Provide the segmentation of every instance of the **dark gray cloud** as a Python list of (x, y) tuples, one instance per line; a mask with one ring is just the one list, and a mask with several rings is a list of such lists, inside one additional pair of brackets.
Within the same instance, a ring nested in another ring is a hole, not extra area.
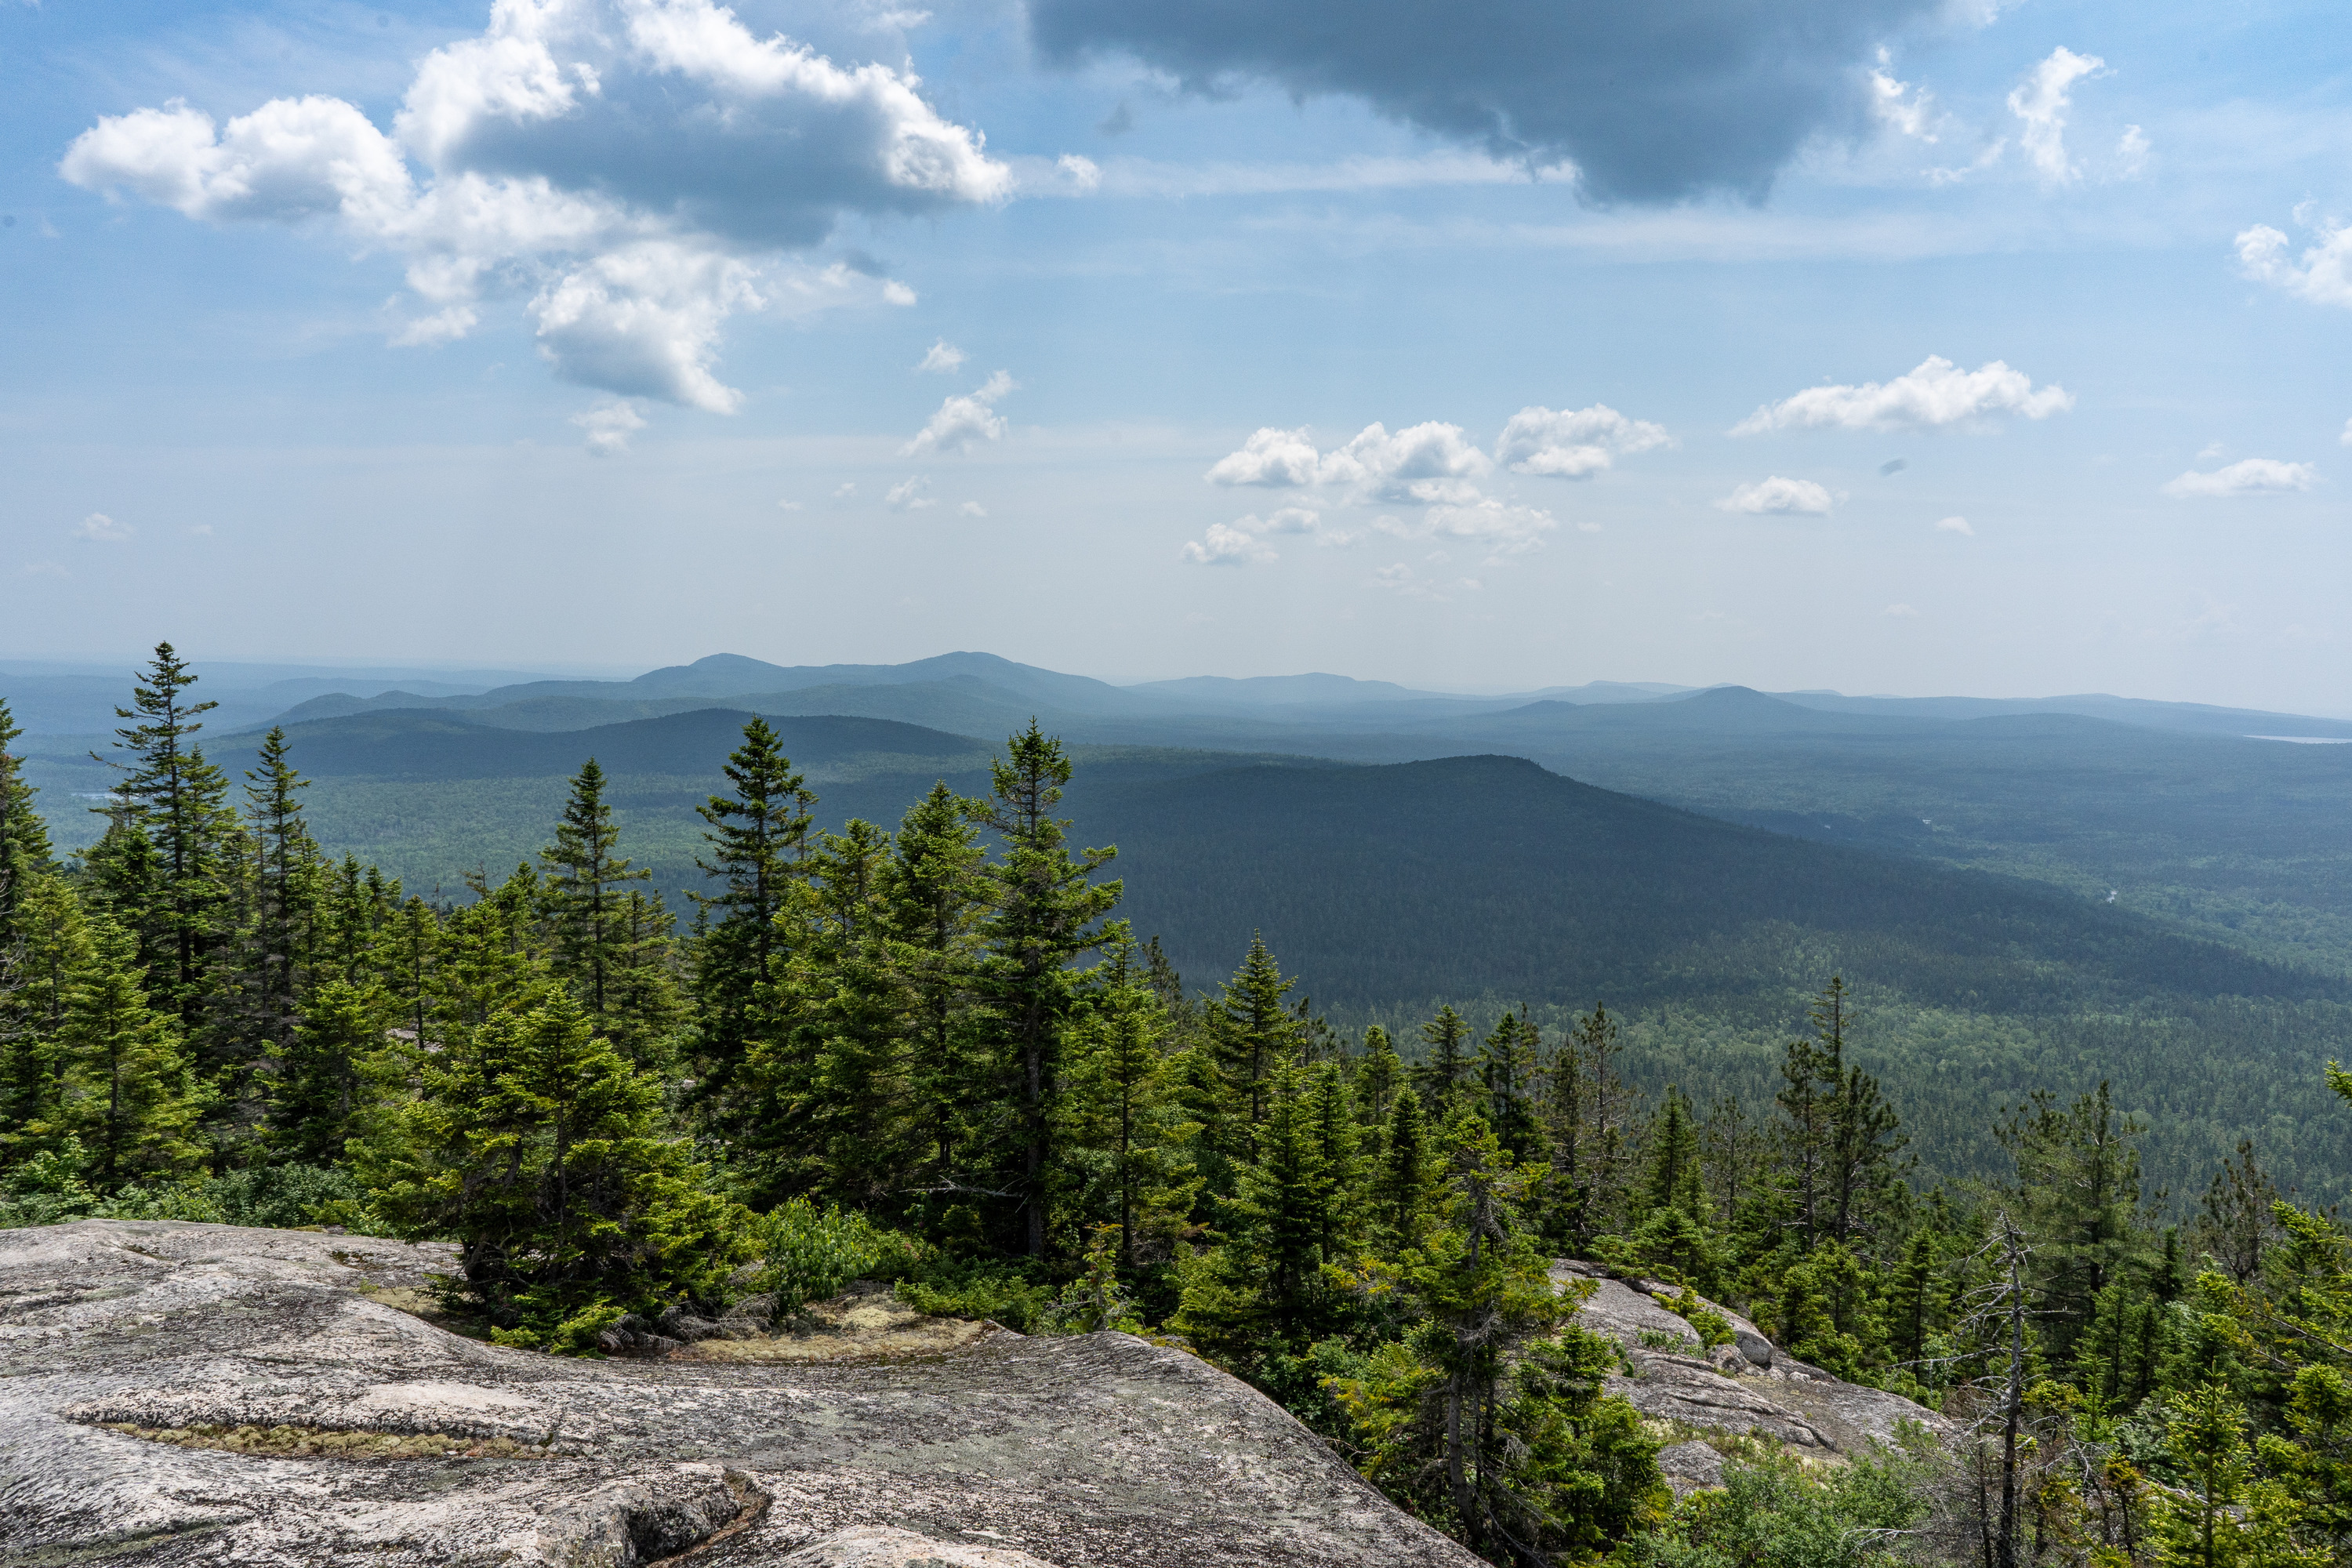
[(1127, 53), (1178, 77), (1189, 89), (1217, 94), (1252, 78), (1272, 81), (1298, 95), (1358, 96), (1384, 115), (1542, 167), (1573, 163), (1584, 195), (1596, 202), (1662, 203), (1723, 190), (1760, 200), (1778, 172), (1811, 136), (1856, 134), (1869, 123), (1864, 72), (1875, 48), (1893, 34), (1941, 10), (1939, 0), (1028, 0), (1033, 40), (1046, 60), (1065, 65), (1106, 53)]

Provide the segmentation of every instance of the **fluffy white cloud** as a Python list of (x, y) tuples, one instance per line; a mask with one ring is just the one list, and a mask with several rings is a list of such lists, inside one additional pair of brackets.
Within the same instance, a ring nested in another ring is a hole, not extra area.
[(93, 512), (85, 516), (73, 525), (71, 531), (77, 537), (89, 541), (120, 542), (129, 541), (136, 531), (129, 524), (121, 522), (103, 513)]
[(1000, 369), (975, 393), (948, 396), (925, 427), (900, 449), (903, 456), (941, 455), (960, 451), (972, 444), (1000, 440), (1009, 428), (1006, 421), (992, 405), (1018, 386), (1007, 374)]
[(1814, 481), (1772, 476), (1759, 483), (1740, 483), (1729, 495), (1713, 503), (1718, 510), (1752, 515), (1782, 514), (1828, 515), (1835, 500), (1828, 489)]
[(1883, 47), (1878, 52), (1878, 64), (1869, 72), (1870, 103), (1873, 113), (1882, 123), (1902, 134), (1932, 144), (1938, 140), (1931, 117), (1932, 96), (1923, 88), (1918, 89), (1895, 79), (1887, 68), (1891, 62), (1891, 52)]
[(421, 61), (388, 135), (352, 104), (327, 96), (276, 100), (223, 124), (180, 101), (103, 119), (71, 143), (59, 173), (86, 188), (139, 195), (206, 222), (320, 223), (361, 247), (402, 256), (410, 287), (427, 308), (394, 341), (426, 345), (465, 336), (490, 298), (524, 300), (559, 375), (606, 390), (726, 412), (740, 403), (712, 374), (721, 326), (732, 313), (913, 300), (906, 287), (841, 267), (813, 267), (786, 258), (823, 243), (844, 215), (923, 215), (1005, 197), (1011, 173), (985, 156), (979, 133), (944, 119), (923, 100), (912, 71), (877, 63), (842, 63), (782, 34), (760, 37), (716, 0), (497, 0), (485, 33), (435, 49)]
[(1205, 478), (1219, 485), (1287, 488), (1318, 485), (1346, 488), (1357, 500), (1394, 504), (1468, 503), (1479, 498), (1475, 480), (1492, 469), (1492, 460), (1455, 425), (1430, 421), (1391, 433), (1381, 423), (1369, 426), (1343, 446), (1320, 453), (1305, 429), (1260, 428), (1242, 448), (1213, 464)]
[(2035, 420), (2073, 408), (2074, 396), (2054, 384), (2035, 390), (2028, 375), (1998, 360), (1969, 372), (1938, 356), (1930, 356), (1910, 373), (1884, 383), (1811, 387), (1776, 404), (1766, 405), (1731, 429), (1734, 436), (1803, 428), (1864, 429), (1933, 428), (1982, 420), (2000, 414), (2020, 414)]
[(2020, 141), (2028, 157), (2045, 182), (2053, 184), (2072, 184), (2079, 174), (2065, 151), (2063, 136), (2071, 106), (2071, 88), (2075, 82), (2102, 71), (2105, 63), (2099, 57), (2080, 55), (2059, 46), (2007, 98), (2008, 106), (2021, 121)]
[(1202, 565), (1242, 565), (1269, 563), (1278, 558), (1278, 552), (1253, 533), (1238, 527), (1213, 523), (1206, 529), (1203, 540), (1183, 543), (1179, 557), (1188, 563)]
[(1320, 456), (1307, 431), (1262, 427), (1252, 435), (1242, 448), (1217, 461), (1205, 476), (1212, 482), (1224, 486), (1298, 487), (1316, 483)]
[(990, 515), (985, 508), (979, 502), (972, 500), (966, 500), (958, 509), (961, 514), (977, 519), (985, 519)]
[(2289, 259), (2290, 237), (2268, 226), (2257, 225), (2240, 233), (2234, 241), (2242, 269), (2246, 276), (2315, 303), (2352, 308), (2352, 228), (2325, 227), (2318, 229), (2316, 242), (2305, 249), (2299, 258)]
[(2319, 478), (2314, 465), (2265, 458), (2247, 458), (2210, 472), (2186, 471), (2162, 487), (2165, 493), (2177, 498), (2236, 498), (2308, 491)]
[(1558, 520), (1546, 510), (1484, 496), (1468, 503), (1433, 506), (1424, 517), (1423, 533), (1474, 542), (1488, 549), (1494, 556), (1521, 553), (1538, 547), (1546, 534), (1558, 529)]
[(934, 374), (951, 374), (961, 366), (967, 357), (961, 350), (942, 338), (936, 341), (915, 368), (918, 372)]
[(927, 480), (919, 476), (914, 476), (887, 489), (883, 502), (887, 510), (899, 512), (927, 509), (935, 506), (938, 502), (923, 494), (929, 488)]
[(1974, 530), (1964, 516), (1956, 515), (1938, 520), (1934, 526), (1936, 530), (1970, 537), (1974, 536)]
[(2135, 177), (2142, 172), (2151, 149), (2151, 144), (2142, 127), (2137, 124), (2127, 124), (2117, 142), (2116, 156), (2118, 172), (2126, 178)]
[(1671, 438), (1662, 425), (1632, 419), (1603, 404), (1579, 410), (1555, 411), (1539, 405), (1524, 408), (1507, 421), (1496, 445), (1496, 459), (1515, 472), (1575, 479), (1588, 478), (1611, 467), (1614, 457), (1642, 452), (1670, 444)]
[(572, 416), (571, 422), (584, 431), (586, 449), (594, 457), (620, 456), (627, 450), (630, 437), (648, 424), (632, 403), (625, 399), (612, 400)]

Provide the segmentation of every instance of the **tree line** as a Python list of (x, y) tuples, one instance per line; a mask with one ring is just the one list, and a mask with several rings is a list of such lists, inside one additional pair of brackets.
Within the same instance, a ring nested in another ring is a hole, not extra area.
[[(460, 1245), (450, 1309), (501, 1343), (592, 1354), (674, 1311), (760, 1290), (776, 1317), (858, 1273), (887, 1276), (913, 1304), (1056, 1333), (1119, 1328), (1185, 1345), (1276, 1397), (1397, 1500), (1498, 1563), (1880, 1563), (2305, 1564), (2336, 1561), (2352, 1527), (2352, 1277), (2342, 1227), (2278, 1193), (2248, 1144), (2192, 1206), (2145, 1190), (2134, 1146), (2147, 1129), (2115, 1110), (2104, 1083), (2071, 1100), (2039, 1095), (1995, 1118), (2010, 1177), (1918, 1189), (1899, 1110), (1856, 1058), (1853, 997), (1833, 976), (1785, 1049), (1769, 1103), (1630, 1088), (1619, 1021), (1599, 1004), (1556, 1032), (1507, 1010), (1483, 1029), (1447, 1005), (1403, 1039), (1330, 1029), (1261, 940), (1213, 991), (1192, 986), (1119, 919), (1114, 849), (1083, 847), (1056, 812), (1072, 764), (1036, 726), (1010, 739), (981, 798), (936, 787), (896, 826), (813, 829), (814, 796), (763, 721), (751, 721), (702, 813), (706, 882), (685, 922), (644, 887), (591, 758), (537, 859), (438, 903), (314, 842), (288, 739), (273, 730), (239, 781), (205, 761), (193, 672), (163, 644), (123, 710), (104, 836), (62, 865), (0, 737), (0, 1224), (111, 1215), (339, 1226)], [(1936, 1407), (1968, 1433), (1952, 1451), (1920, 1441), (1822, 1476), (1738, 1442), (1727, 1489), (1674, 1504), (1656, 1466), (1667, 1432), (1606, 1391), (1621, 1350), (1580, 1326), (1554, 1258), (1583, 1258), (1658, 1297), (1711, 1346), (1732, 1336), (1711, 1300), (1749, 1316), (1790, 1357)]]

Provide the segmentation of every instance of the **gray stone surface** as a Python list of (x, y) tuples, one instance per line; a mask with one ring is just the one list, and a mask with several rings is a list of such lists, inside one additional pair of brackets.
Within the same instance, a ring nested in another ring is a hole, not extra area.
[(1725, 1457), (1703, 1441), (1692, 1440), (1668, 1446), (1660, 1451), (1658, 1459), (1662, 1474), (1677, 1498), (1688, 1497), (1692, 1492), (1721, 1486)]
[(1686, 1321), (1660, 1304), (1656, 1294), (1674, 1295), (1672, 1288), (1649, 1280), (1640, 1289), (1609, 1276), (1597, 1264), (1564, 1259), (1553, 1263), (1550, 1276), (1560, 1288), (1588, 1289), (1576, 1321), (1619, 1342), (1630, 1370), (1608, 1379), (1608, 1391), (1625, 1398), (1645, 1415), (1706, 1431), (1769, 1438), (1811, 1458), (1839, 1460), (1866, 1449), (1873, 1443), (1892, 1444), (1902, 1423), (1915, 1421), (1937, 1436), (1950, 1436), (1953, 1430), (1937, 1414), (1898, 1395), (1843, 1381), (1785, 1355), (1747, 1319), (1714, 1302), (1706, 1304), (1729, 1322), (1735, 1341), (1708, 1353)]
[[(810, 1568), (1060, 1568), (1370, 1563), (1472, 1568), (1469, 1554), (1393, 1508), (1278, 1406), (1189, 1355), (1115, 1333), (1034, 1340), (1002, 1331), (908, 1364), (762, 1363), (699, 1359), (575, 1361), (487, 1345), (447, 1333), (393, 1304), (451, 1262), (447, 1249), (319, 1234), (166, 1223), (87, 1222), (0, 1234), (0, 1563), (338, 1564), (614, 1568), (655, 1563), (708, 1541), (697, 1565), (799, 1563)], [(272, 1458), (163, 1443), (102, 1428), (102, 1421), (154, 1428), (247, 1424), (509, 1438), (545, 1458)]]

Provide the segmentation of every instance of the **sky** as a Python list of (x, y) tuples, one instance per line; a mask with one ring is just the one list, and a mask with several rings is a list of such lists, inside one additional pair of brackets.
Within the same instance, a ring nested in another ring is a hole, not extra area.
[(434, 0), (427, 4), (0, 1), (0, 658), (112, 658), (166, 637), (197, 658), (647, 668), (727, 650), (785, 663), (883, 662), (970, 647), (1115, 680), (1325, 670), (1444, 689), (1520, 689), (1599, 679), (2022, 697), (2085, 691), (2352, 714), (2352, 30), (2325, 4), (1939, 0)]

